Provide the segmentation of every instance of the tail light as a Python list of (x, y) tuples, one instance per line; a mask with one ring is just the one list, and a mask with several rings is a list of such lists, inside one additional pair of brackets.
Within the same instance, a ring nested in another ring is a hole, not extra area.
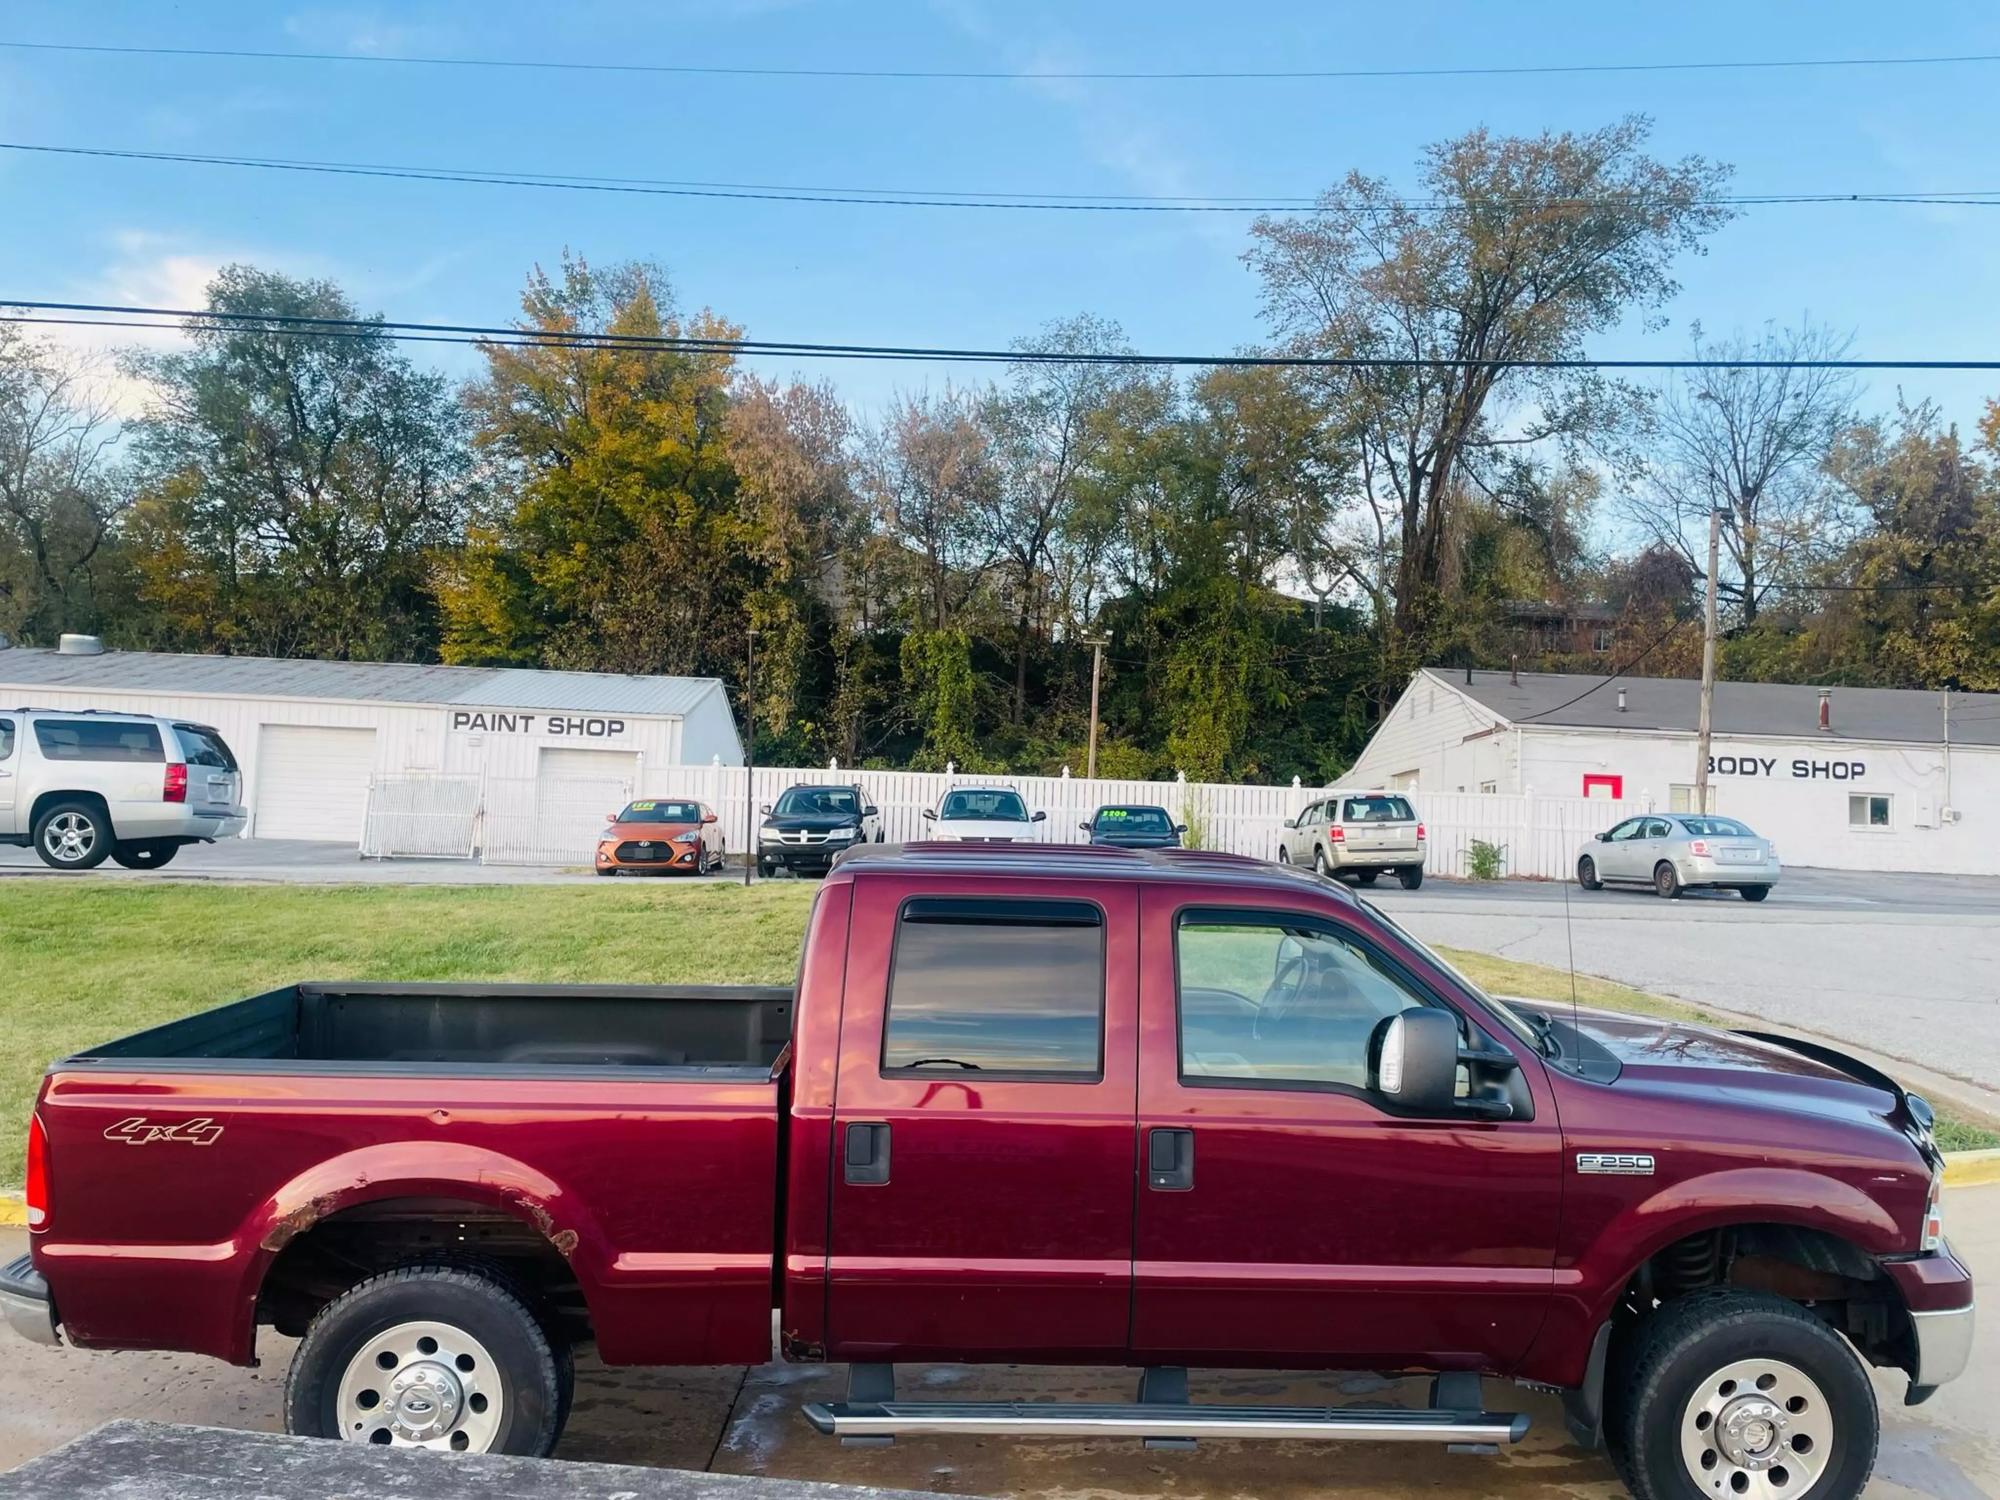
[(31, 1116), (26, 1155), (25, 1203), (27, 1224), (31, 1230), (46, 1227), (49, 1217), (49, 1194), (46, 1134), (39, 1116)]
[(163, 801), (171, 803), (185, 803), (187, 799), (188, 785), (187, 765), (180, 763), (173, 763), (166, 765), (163, 792)]
[(1344, 827), (1337, 825), (1329, 826), (1328, 835), (1331, 842), (1344, 842), (1345, 834)]
[(1427, 836), (1425, 823), (1419, 822), (1416, 829), (1416, 837), (1419, 842), (1424, 842)]
[(1945, 1242), (1941, 1208), (1941, 1179), (1933, 1176), (1925, 1210), (1920, 1239), (1920, 1252), (1926, 1254), (1938, 1253), (1944, 1248)]
[(1691, 854), (1698, 857), (1707, 857), (1711, 851), (1705, 839), (1695, 839), (1690, 841), (1689, 848)]

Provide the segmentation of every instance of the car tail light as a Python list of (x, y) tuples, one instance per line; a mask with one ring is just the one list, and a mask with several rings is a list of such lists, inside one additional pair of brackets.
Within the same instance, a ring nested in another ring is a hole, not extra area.
[(1343, 826), (1335, 825), (1329, 827), (1328, 835), (1331, 842), (1344, 842), (1345, 832)]
[(1689, 845), (1690, 853), (1698, 857), (1705, 857), (1709, 855), (1710, 851), (1707, 841), (1703, 839), (1693, 839)]
[(1944, 1249), (1945, 1241), (1941, 1209), (1941, 1179), (1933, 1176), (1923, 1219), (1919, 1252), (1927, 1254), (1936, 1253)]
[(1416, 837), (1419, 842), (1425, 841), (1427, 835), (1425, 823), (1419, 822), (1416, 829)]
[(25, 1203), (27, 1224), (31, 1230), (46, 1227), (49, 1217), (49, 1201), (46, 1134), (39, 1116), (31, 1116), (26, 1153)]
[(163, 792), (163, 800), (170, 803), (183, 803), (187, 801), (188, 783), (187, 768), (185, 764), (174, 763), (166, 765)]

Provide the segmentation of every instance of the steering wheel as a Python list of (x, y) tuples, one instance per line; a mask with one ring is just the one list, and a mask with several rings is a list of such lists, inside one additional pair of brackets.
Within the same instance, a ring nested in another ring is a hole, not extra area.
[(1252, 1028), (1253, 1039), (1266, 1040), (1265, 1027), (1284, 1020), (1300, 997), (1305, 979), (1306, 959), (1302, 951), (1279, 960), (1270, 983), (1259, 1001)]

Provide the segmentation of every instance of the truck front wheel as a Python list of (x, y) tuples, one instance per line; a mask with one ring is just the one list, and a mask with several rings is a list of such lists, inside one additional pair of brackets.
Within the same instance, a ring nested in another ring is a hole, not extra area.
[(326, 1306), (314, 1319), (293, 1360), (286, 1388), (286, 1431), (298, 1435), (443, 1451), (545, 1456), (553, 1449), (569, 1404), (565, 1378), (570, 1370), (517, 1290), (482, 1269), (423, 1263), (372, 1276)]
[(1638, 1500), (1722, 1500), (1812, 1496), (1814, 1500), (1852, 1500), (1863, 1492), (1876, 1458), (1880, 1422), (1872, 1387), (1855, 1353), (1827, 1325), (1795, 1303), (1772, 1295), (1712, 1287), (1670, 1303), (1639, 1329), (1613, 1434), (1628, 1485)]

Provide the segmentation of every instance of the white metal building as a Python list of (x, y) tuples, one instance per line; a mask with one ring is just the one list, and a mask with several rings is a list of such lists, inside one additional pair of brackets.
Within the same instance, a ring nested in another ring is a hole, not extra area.
[[(2000, 695), (1724, 682), (1715, 691), (1710, 778), (1713, 807), (1775, 841), (1786, 863), (1826, 868), (2000, 874)], [(1692, 680), (1427, 669), (1419, 672), (1342, 782), (1435, 794), (1488, 793), (1640, 800), (1667, 811), (1693, 808), (1700, 685)]]
[(647, 772), (684, 764), (741, 764), (742, 747), (727, 696), (719, 680), (536, 670), (102, 651), (85, 637), (76, 650), (0, 649), (0, 707), (125, 710), (189, 719), (219, 728), (241, 762), (253, 836), (360, 841), (372, 780), (416, 774), (476, 778), (520, 786), (529, 797), (539, 784), (561, 780), (638, 785)]

